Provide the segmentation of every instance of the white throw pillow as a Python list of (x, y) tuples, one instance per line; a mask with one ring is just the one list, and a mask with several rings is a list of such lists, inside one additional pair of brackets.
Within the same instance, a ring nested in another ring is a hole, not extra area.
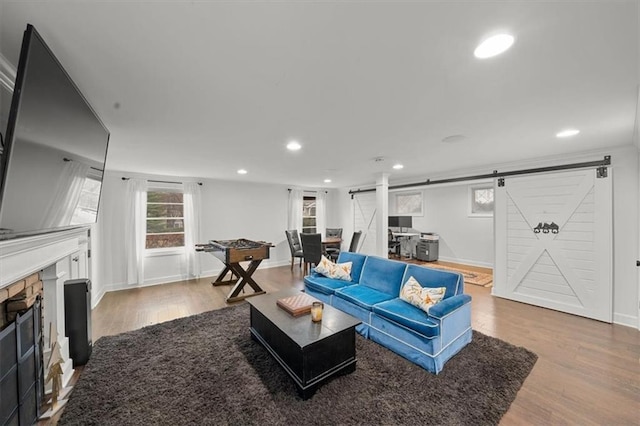
[(332, 262), (324, 256), (322, 256), (320, 262), (315, 268), (316, 272), (329, 278), (342, 280), (347, 281), (351, 281), (351, 276), (352, 262), (348, 262), (340, 264), (336, 264)]
[(399, 298), (427, 312), (428, 312), (430, 307), (441, 301), (444, 297), (446, 291), (446, 287), (428, 288), (430, 287), (422, 287), (418, 281), (412, 276), (411, 276), (403, 286), (401, 289)]

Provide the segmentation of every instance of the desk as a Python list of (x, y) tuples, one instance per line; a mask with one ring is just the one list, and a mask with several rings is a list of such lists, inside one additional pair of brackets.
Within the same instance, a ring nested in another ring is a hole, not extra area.
[(413, 237), (420, 237), (421, 233), (409, 232), (391, 232), (394, 238), (401, 243), (401, 247), (400, 253), (402, 253), (402, 247), (405, 246), (405, 252), (407, 252), (409, 257), (413, 257), (413, 247), (409, 246), (407, 251), (407, 245)]

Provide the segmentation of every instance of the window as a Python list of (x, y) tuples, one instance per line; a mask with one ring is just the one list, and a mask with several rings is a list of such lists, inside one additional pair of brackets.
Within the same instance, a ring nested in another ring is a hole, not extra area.
[(494, 204), (494, 191), (493, 186), (484, 186), (469, 187), (469, 216), (488, 217), (493, 216)]
[(396, 214), (399, 215), (423, 216), (423, 195), (421, 191), (416, 193), (398, 193), (395, 195), (396, 209)]
[(93, 223), (96, 221), (101, 184), (101, 178), (97, 178), (87, 177), (84, 181), (79, 199), (73, 214), (71, 221), (71, 225)]
[(302, 233), (316, 233), (316, 198), (312, 196), (303, 196), (303, 220)]
[(165, 189), (150, 190), (147, 193), (147, 218), (146, 249), (150, 249), (180, 247), (184, 247), (184, 216), (183, 193), (177, 190)]

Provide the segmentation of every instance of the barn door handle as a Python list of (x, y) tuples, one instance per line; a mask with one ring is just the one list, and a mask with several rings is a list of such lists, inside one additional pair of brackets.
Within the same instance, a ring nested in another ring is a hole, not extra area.
[(533, 232), (537, 234), (541, 232), (546, 234), (550, 232), (554, 234), (560, 233), (559, 232), (559, 226), (553, 222), (551, 222), (551, 224), (546, 223), (546, 221), (543, 225), (541, 221), (534, 229), (533, 227)]

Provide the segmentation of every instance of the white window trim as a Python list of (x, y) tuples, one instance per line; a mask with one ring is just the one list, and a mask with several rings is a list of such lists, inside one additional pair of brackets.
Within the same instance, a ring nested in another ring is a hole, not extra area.
[[(473, 192), (477, 189), (494, 189), (494, 204), (495, 202), (495, 189), (492, 183), (487, 183), (485, 184), (481, 184), (471, 185), (468, 187), (467, 204), (467, 210), (468, 217), (477, 218), (491, 218), (494, 216), (494, 212), (479, 213), (473, 212), (472, 202)], [(495, 203), (494, 205), (494, 211), (495, 209)]]
[(145, 249), (145, 257), (159, 257), (164, 256), (185, 255), (185, 246), (181, 247), (167, 247), (159, 248)]
[[(179, 247), (169, 247), (153, 248), (149, 249), (145, 247), (144, 252), (145, 252), (144, 257), (157, 257), (162, 256), (185, 255), (185, 246), (181, 246)], [(172, 190), (184, 193), (183, 190), (182, 185), (165, 182), (159, 183), (154, 182), (149, 185), (146, 192), (154, 192), (166, 190)], [(145, 228), (146, 224), (147, 218), (145, 218)], [(145, 239), (147, 234), (145, 229)], [(183, 215), (183, 221), (185, 220)]]

